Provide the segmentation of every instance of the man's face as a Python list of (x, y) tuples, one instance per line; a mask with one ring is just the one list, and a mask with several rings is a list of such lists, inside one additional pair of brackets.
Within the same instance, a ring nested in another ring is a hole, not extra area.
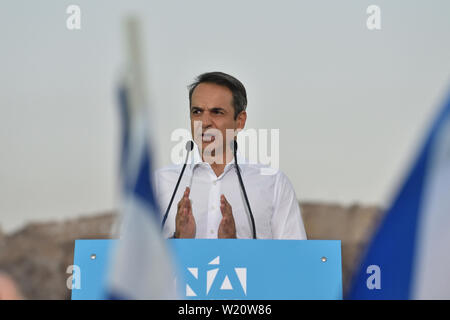
[[(194, 90), (191, 99), (190, 115), (191, 123), (191, 132), (194, 140), (202, 152), (208, 150), (215, 149), (217, 155), (217, 151), (222, 150), (222, 146), (227, 146), (227, 133), (229, 136), (228, 141), (233, 138), (237, 131), (243, 129), (246, 119), (246, 112), (242, 111), (234, 120), (234, 108), (232, 104), (233, 100), (232, 92), (227, 87), (209, 83), (200, 83)], [(230, 136), (231, 129), (234, 135)], [(222, 137), (218, 134), (219, 131)]]

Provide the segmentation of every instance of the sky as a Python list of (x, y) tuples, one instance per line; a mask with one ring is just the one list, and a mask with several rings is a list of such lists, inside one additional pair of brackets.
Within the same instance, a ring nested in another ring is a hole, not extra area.
[[(187, 86), (199, 74), (209, 71), (223, 71), (241, 80), (248, 91), (247, 129), (278, 129), (280, 140), (280, 168), (289, 177), (300, 201), (387, 206), (407, 171), (430, 123), (450, 91), (449, 73), (450, 69), (450, 2), (446, 1), (216, 1), (195, 0), (149, 1), (3, 1), (0, 6), (0, 227), (10, 232), (31, 221), (58, 220), (112, 210), (118, 206), (117, 187), (119, 122), (117, 108), (117, 88), (125, 63), (123, 21), (127, 15), (136, 15), (141, 20), (146, 63), (147, 91), (152, 111), (150, 117), (156, 145), (156, 168), (171, 163), (171, 150), (178, 143), (171, 140), (171, 133), (180, 128), (189, 129), (188, 96)], [(69, 30), (66, 26), (67, 6), (77, 4), (81, 10), (81, 30)], [(368, 5), (378, 5), (381, 11), (381, 30), (369, 30), (366, 25)]]

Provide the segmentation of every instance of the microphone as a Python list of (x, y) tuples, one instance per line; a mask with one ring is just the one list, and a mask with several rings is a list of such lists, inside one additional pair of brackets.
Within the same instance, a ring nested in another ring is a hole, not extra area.
[(187, 151), (186, 158), (180, 174), (174, 190), (168, 206), (162, 221), (161, 227), (161, 231), (163, 229), (166, 221), (175, 195), (182, 177), (186, 167), (188, 158), (190, 151), (194, 148), (194, 144), (192, 140), (187, 141), (187, 142), (185, 147)]
[(236, 168), (236, 170), (241, 188), (243, 192), (244, 196), (250, 215), (252, 225), (253, 233), (253, 239), (257, 239), (256, 236), (256, 230), (254, 218), (249, 202), (245, 188), (242, 179), (240, 172), (240, 168), (237, 162), (237, 154), (236, 156), (238, 144), (237, 146), (237, 140), (233, 140), (231, 144), (232, 149), (234, 153), (234, 157)]

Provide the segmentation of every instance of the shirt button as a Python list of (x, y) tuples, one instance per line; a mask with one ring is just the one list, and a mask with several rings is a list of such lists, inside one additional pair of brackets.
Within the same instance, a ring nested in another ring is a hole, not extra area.
[(214, 187), (217, 183), (215, 180), (213, 183)]
[(214, 234), (214, 230), (212, 228), (210, 231), (211, 234)]
[(215, 210), (215, 207), (214, 204), (211, 208), (212, 211)]

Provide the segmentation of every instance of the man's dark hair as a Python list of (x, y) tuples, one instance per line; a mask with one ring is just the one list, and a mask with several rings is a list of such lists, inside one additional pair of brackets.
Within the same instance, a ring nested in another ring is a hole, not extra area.
[(243, 84), (238, 80), (232, 76), (222, 72), (207, 72), (209, 73), (204, 73), (198, 76), (194, 82), (188, 86), (189, 92), (189, 103), (191, 107), (192, 96), (193, 92), (197, 86), (201, 83), (211, 83), (227, 87), (232, 92), (233, 100), (232, 104), (234, 108), (234, 119), (236, 119), (238, 114), (246, 109), (247, 103), (247, 97), (245, 88)]

